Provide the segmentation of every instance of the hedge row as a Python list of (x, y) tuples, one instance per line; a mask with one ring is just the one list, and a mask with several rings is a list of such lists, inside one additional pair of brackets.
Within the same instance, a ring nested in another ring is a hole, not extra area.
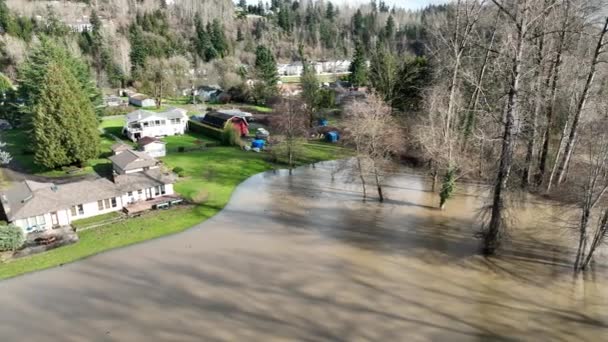
[(222, 130), (216, 128), (199, 122), (193, 120), (189, 120), (189, 129), (195, 132), (197, 132), (207, 136), (214, 139), (221, 140), (222, 138)]

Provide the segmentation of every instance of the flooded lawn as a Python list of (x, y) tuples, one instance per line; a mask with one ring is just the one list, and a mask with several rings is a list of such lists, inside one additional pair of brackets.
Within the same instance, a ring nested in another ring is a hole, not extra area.
[(360, 186), (341, 174), (332, 180), (332, 162), (296, 170), (291, 177), (285, 172), (257, 174), (240, 186), (224, 211), (197, 227), (183, 233), (98, 255), (80, 262), (0, 282), (0, 337), (7, 341), (251, 341), (295, 340), (312, 341), (510, 341), (514, 340), (599, 341), (608, 337), (608, 273), (602, 264), (585, 281), (572, 279), (573, 243), (564, 227), (562, 209), (523, 198), (519, 200), (510, 240), (499, 257), (487, 259), (479, 256), (477, 215), (485, 200), (485, 188), (471, 186), (460, 190), (443, 212), (436, 209), (437, 198), (424, 178), (407, 173), (397, 174), (388, 181), (387, 203), (361, 202)]

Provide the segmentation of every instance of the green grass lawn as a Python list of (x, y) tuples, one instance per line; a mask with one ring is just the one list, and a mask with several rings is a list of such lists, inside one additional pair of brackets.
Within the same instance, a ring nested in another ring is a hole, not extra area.
[[(184, 175), (174, 186), (175, 191), (194, 204), (163, 211), (152, 211), (142, 216), (121, 221), (79, 232), (80, 241), (78, 243), (5, 263), (0, 266), (0, 279), (12, 277), (25, 273), (52, 267), (75, 261), (111, 249), (129, 245), (165, 235), (182, 231), (208, 219), (220, 211), (227, 203), (236, 186), (252, 175), (277, 167), (268, 161), (268, 154), (264, 153), (246, 152), (234, 147), (215, 147), (204, 150), (180, 153), (170, 153), (162, 159), (168, 168), (181, 167)], [(310, 142), (305, 144), (297, 163), (302, 164), (344, 157), (348, 155), (349, 151), (332, 144), (317, 142)], [(184, 135), (167, 144), (186, 144), (197, 136)], [(99, 217), (74, 222), (80, 225), (98, 222)], [(106, 127), (115, 127), (107, 122)]]
[(199, 133), (190, 131), (183, 135), (173, 136), (168, 136), (161, 139), (166, 142), (166, 148), (168, 153), (176, 152), (179, 147), (190, 148), (198, 146), (200, 142), (204, 144), (213, 143), (217, 143), (217, 141)]
[(13, 158), (23, 171), (32, 174), (49, 177), (58, 177), (75, 176), (92, 173), (99, 170), (105, 170), (110, 163), (105, 157), (114, 141), (105, 135), (100, 133), (100, 157), (88, 161), (88, 165), (82, 168), (77, 172), (68, 174), (65, 170), (59, 169), (51, 169), (35, 164), (33, 151), (30, 149), (31, 145), (31, 138), (26, 131), (19, 129), (14, 129), (8, 131), (2, 132), (0, 139), (7, 143), (6, 149), (10, 152)]

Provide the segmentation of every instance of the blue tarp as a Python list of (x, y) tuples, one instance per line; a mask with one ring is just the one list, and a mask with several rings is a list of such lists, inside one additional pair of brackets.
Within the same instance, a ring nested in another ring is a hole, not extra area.
[(339, 133), (335, 131), (330, 131), (325, 134), (325, 140), (328, 142), (334, 143), (338, 141), (340, 137), (339, 138)]
[(326, 119), (320, 118), (322, 119), (318, 119), (318, 125), (324, 127), (328, 125), (328, 120)]
[(260, 139), (255, 139), (257, 140), (253, 140), (251, 146), (253, 148), (260, 148), (260, 149), (264, 147), (265, 143), (265, 141)]

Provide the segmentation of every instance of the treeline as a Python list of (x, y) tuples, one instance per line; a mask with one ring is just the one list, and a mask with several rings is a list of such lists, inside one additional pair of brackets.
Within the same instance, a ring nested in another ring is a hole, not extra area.
[(425, 49), (433, 73), (423, 92), (424, 98), (421, 110), (411, 112), (406, 118), (413, 139), (411, 147), (419, 150), (430, 163), (433, 176), (442, 179), (438, 202), (448, 205), (457, 180), (464, 178), (485, 180), (493, 185), (483, 231), (485, 251), (491, 254), (499, 247), (508, 229), (509, 194), (514, 187), (553, 196), (578, 208), (581, 215), (575, 219), (579, 254), (575, 263), (578, 270), (588, 266), (593, 252), (604, 240), (606, 229), (606, 216), (601, 214), (606, 208), (605, 191), (608, 187), (607, 143), (605, 129), (608, 104), (605, 87), (608, 77), (605, 61), (608, 42), (608, 18), (598, 15), (607, 4), (604, 0), (508, 1), (460, 0), (424, 15)]

